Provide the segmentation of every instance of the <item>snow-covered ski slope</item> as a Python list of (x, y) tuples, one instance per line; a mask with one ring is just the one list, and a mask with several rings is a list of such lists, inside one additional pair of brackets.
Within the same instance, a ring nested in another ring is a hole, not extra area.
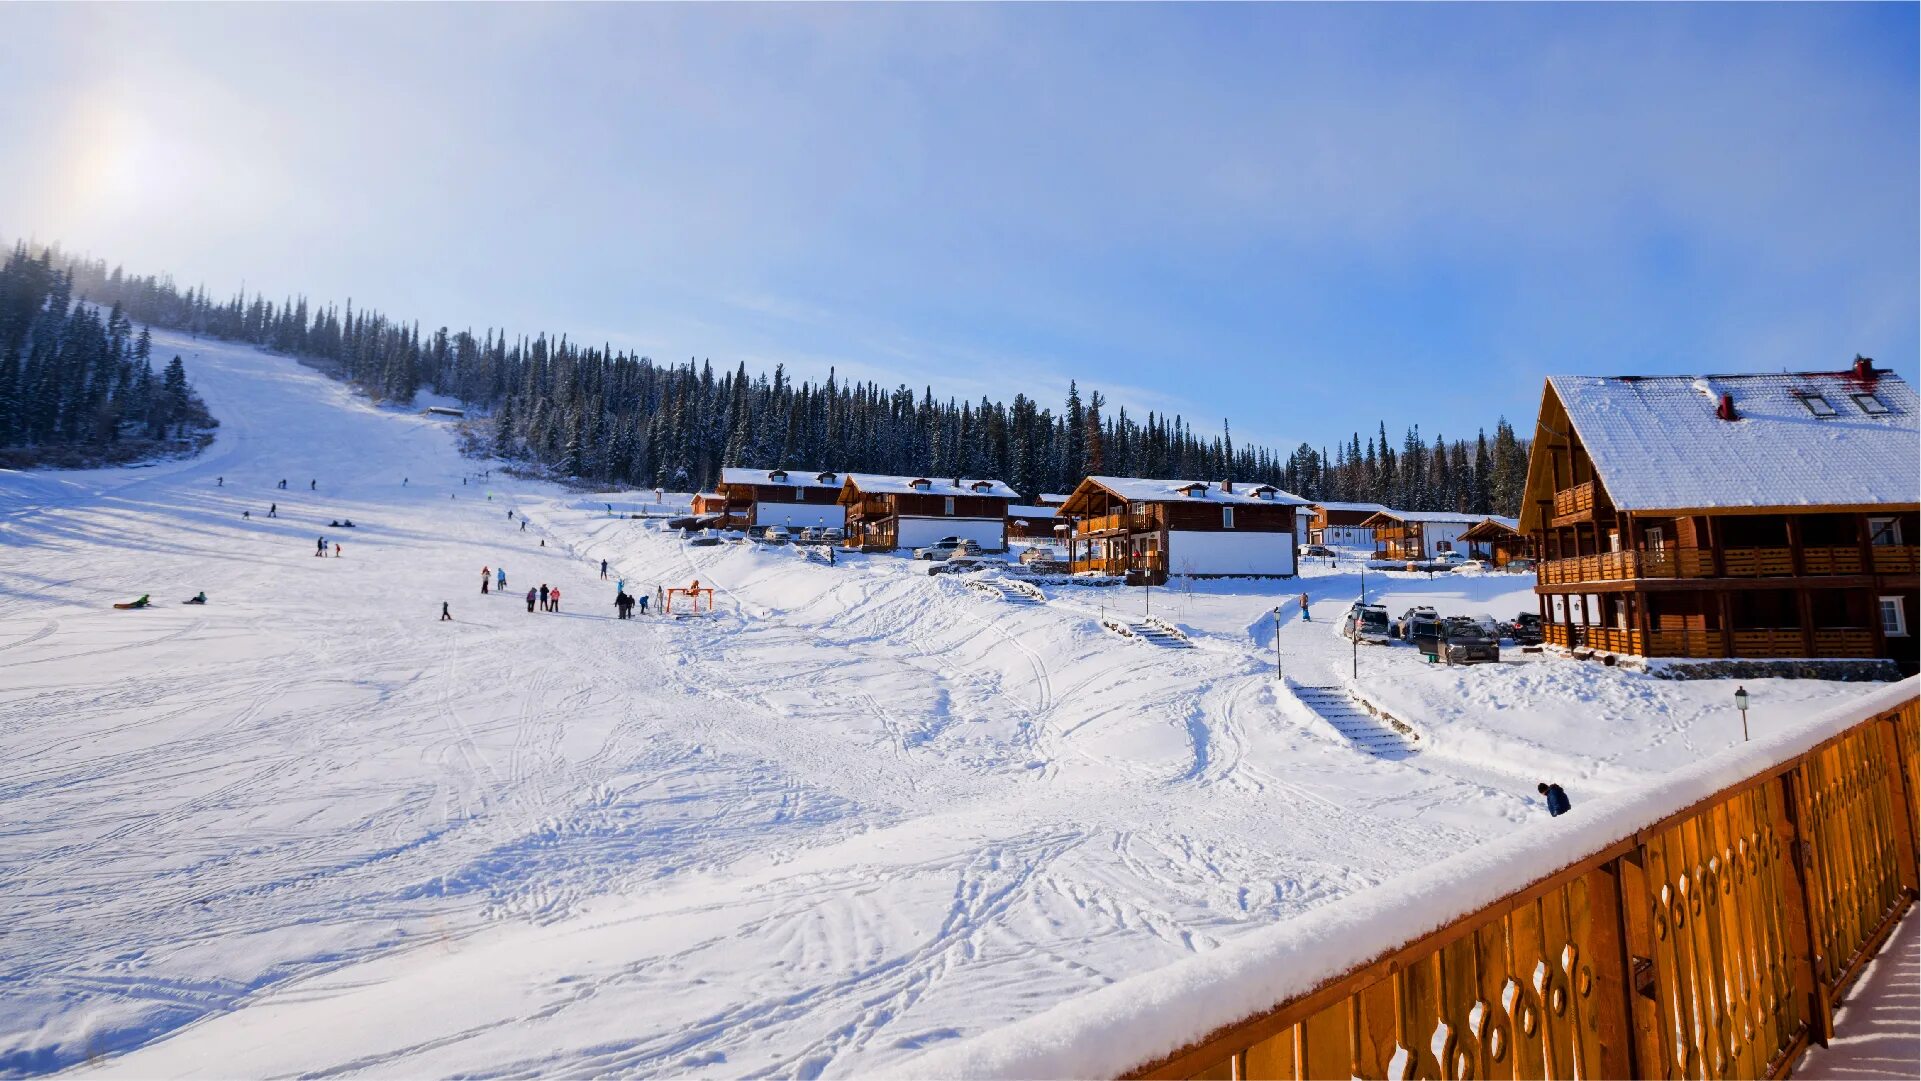
[[(1426, 667), (1407, 648), (1364, 648), (1356, 687), (1419, 731), (1418, 751), (1384, 757), (1342, 735), (1292, 689), (1345, 687), (1350, 651), (1331, 624), (1360, 579), (1316, 565), (1292, 582), (1153, 591), (1048, 586), (1046, 603), (1007, 603), (894, 557), (846, 557), (830, 568), (781, 549), (694, 548), (604, 511), (641, 495), (581, 496), (533, 482), (473, 480), (444, 423), (372, 406), (283, 357), (160, 333), (156, 353), (180, 352), (222, 426), (214, 447), (194, 461), (67, 475), (0, 473), (0, 946), (0, 1075), (68, 1068), (143, 1076), (578, 1074), (863, 1075), (1299, 913), (1540, 818), (1535, 779), (1561, 780), (1578, 804), (1740, 739), (1724, 683), (1672, 683), (1590, 665), (1535, 660), (1463, 670)], [(1368, 574), (1394, 612), (1414, 601), (1505, 616), (1531, 604), (1525, 580)], [(616, 621), (600, 558), (635, 590), (699, 580), (718, 589), (718, 613), (701, 619)], [(1840, 684), (1750, 681), (1756, 729), (1858, 689)], [(1103, 631), (1103, 615), (1138, 620), (1145, 604), (1186, 630), (1195, 648), (1170, 649)], [(521, 593), (543, 581), (563, 589), (563, 613), (527, 613)], [(505, 565), (509, 595), (479, 595), (480, 568)], [(340, 558), (312, 556), (320, 535), (343, 544)], [(1309, 623), (1292, 601), (1303, 587), (1318, 601)], [(1284, 682), (1274, 679), (1276, 604)], [(110, 608), (147, 592), (151, 610)]]

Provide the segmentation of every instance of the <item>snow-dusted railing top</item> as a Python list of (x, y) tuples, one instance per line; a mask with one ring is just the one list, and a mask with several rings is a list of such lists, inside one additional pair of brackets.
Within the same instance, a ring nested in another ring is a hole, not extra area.
[[(1039, 1015), (909, 1059), (897, 1070), (902, 1076), (1023, 1078), (1120, 1076), (1144, 1069), (1227, 1029), (1266, 1015), (1283, 1004), (1321, 996), (1396, 952), (1610, 853), (1618, 851), (1646, 831), (1733, 790), (1771, 776), (1800, 760), (1809, 774), (1797, 799), (1821, 797), (1834, 821), (1823, 822), (1826, 830), (1859, 830), (1875, 825), (1839, 820), (1848, 812), (1844, 778), (1850, 771), (1900, 779), (1900, 769), (1874, 771), (1860, 749), (1848, 750), (1848, 742), (1861, 735), (1881, 739), (1862, 722), (1904, 708), (1901, 757), (1913, 756), (1913, 710), (1921, 677), (1904, 680), (1818, 715), (1776, 736), (1740, 745), (1668, 774), (1644, 790), (1594, 800), (1561, 815), (1271, 927), (1234, 940), (1213, 951), (1125, 980), (1064, 1003)], [(1555, 1000), (1548, 992), (1559, 986), (1561, 1004), (1579, 1013), (1597, 1008), (1580, 982), (1532, 963), (1521, 966), (1510, 956), (1512, 989), (1486, 996), (1463, 1018), (1405, 1034), (1415, 1049), (1395, 1048), (1396, 1060), (1409, 1055), (1433, 1054), (1521, 1054), (1524, 1039), (1518, 1023), (1500, 1019), (1527, 1011), (1530, 1000), (1542, 1011)], [(1648, 949), (1651, 960), (1663, 963), (1661, 993), (1670, 979), (1694, 1001), (1672, 1004), (1673, 1010), (1700, 1009), (1699, 1000), (1712, 998), (1711, 975), (1697, 986), (1676, 953), (1690, 894), (1684, 883), (1671, 941), (1663, 924), (1660, 944), (1625, 943), (1629, 952)], [(1603, 1041), (1590, 1036), (1586, 1055), (1614, 1056), (1613, 1065), (1624, 1070), (1639, 1063), (1658, 1071), (1663, 1064), (1634, 1058), (1623, 1016), (1614, 1016), (1612, 1036), (1622, 1046), (1598, 1047)], [(1799, 1035), (1781, 1033), (1779, 1055), (1799, 1052), (1809, 1023), (1820, 1025), (1824, 1018), (1808, 1018), (1804, 1009)], [(1689, 875), (1665, 867), (1659, 879), (1650, 865), (1643, 888), (1668, 899), (1672, 874)], [(1828, 956), (1831, 979), (1851, 978), (1864, 959)], [(1902, 875), (1914, 876), (1913, 832), (1883, 847), (1908, 853)], [(1761, 855), (1760, 870), (1745, 873), (1758, 882), (1760, 873), (1779, 874), (1775, 865), (1790, 858)], [(1797, 984), (1795, 990), (1824, 1010), (1832, 999)], [(1808, 859), (1838, 865), (1850, 858), (1847, 852), (1823, 855), (1812, 851)], [(1735, 879), (1723, 881), (1724, 906), (1737, 903)], [(1665, 1040), (1667, 1025), (1658, 1023), (1639, 1039)], [(1705, 965), (1705, 938), (1685, 963)], [(1912, 818), (1912, 793), (1895, 813)], [(1539, 1053), (1542, 1037), (1530, 1027), (1531, 1052)], [(1618, 975), (1608, 987), (1617, 999), (1625, 998)], [(1656, 838), (1647, 843), (1667, 858), (1666, 841)], [(1472, 1076), (1487, 1076), (1479, 1062), (1466, 1061)], [(1855, 953), (1870, 952), (1879, 940), (1863, 940)], [(1346, 1072), (1346, 1040), (1338, 1050), (1341, 1072)], [(1775, 847), (1784, 852), (1794, 848), (1792, 834)], [(1495, 1012), (1493, 1044), (1486, 1028), (1490, 1011)], [(1853, 755), (1830, 763), (1813, 761), (1827, 755)], [(1591, 963), (1598, 968), (1608, 959), (1590, 952)], [(1284, 1040), (1288, 1030), (1283, 1026), (1269, 1037)], [(1403, 975), (1413, 981), (1414, 962), (1410, 961)], [(1546, 922), (1536, 929), (1546, 947)], [(1594, 987), (1595, 975), (1584, 972), (1587, 988)], [(1555, 965), (1566, 964), (1567, 953), (1559, 951)], [(1794, 813), (1771, 803), (1777, 815)], [(1704, 889), (1696, 874), (1694, 894)], [(1704, 1053), (1683, 1047), (1678, 1054)], [(1555, 948), (1538, 952), (1556, 958)], [(1900, 832), (1910, 826), (1882, 826)], [(1469, 1028), (1483, 1029), (1470, 1040)], [(1908, 897), (1897, 884), (1894, 895)], [(1296, 1059), (1314, 1064), (1312, 1055)], [(1758, 866), (1749, 858), (1742, 868)], [(1701, 936), (1697, 926), (1687, 934)]]

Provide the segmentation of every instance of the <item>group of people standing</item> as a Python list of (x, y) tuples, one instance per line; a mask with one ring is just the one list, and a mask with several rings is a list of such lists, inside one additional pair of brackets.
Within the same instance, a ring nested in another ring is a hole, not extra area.
[(530, 588), (526, 595), (528, 611), (533, 613), (537, 602), (542, 611), (556, 612), (560, 611), (561, 590), (557, 587), (550, 587), (543, 583), (536, 589)]

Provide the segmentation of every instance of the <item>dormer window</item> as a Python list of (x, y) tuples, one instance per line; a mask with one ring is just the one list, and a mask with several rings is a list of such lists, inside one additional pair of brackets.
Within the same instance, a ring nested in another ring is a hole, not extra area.
[(991, 487), (991, 483), (987, 481), (976, 481), (971, 484), (971, 489), (977, 493), (985, 491)]
[(769, 479), (774, 483), (786, 483), (788, 474), (783, 470), (776, 470), (769, 473)]
[(1824, 418), (1838, 416), (1838, 410), (1824, 397), (1818, 394), (1807, 393), (1796, 396), (1812, 415)]
[(921, 492), (926, 492), (931, 490), (931, 481), (924, 478), (920, 478), (912, 481), (910, 485), (914, 490)]
[(816, 480), (823, 484), (833, 484), (836, 479), (836, 474), (829, 472), (824, 472), (817, 475)]
[(1874, 393), (1855, 393), (1851, 396), (1854, 401), (1865, 414), (1877, 416), (1890, 414), (1892, 410)]

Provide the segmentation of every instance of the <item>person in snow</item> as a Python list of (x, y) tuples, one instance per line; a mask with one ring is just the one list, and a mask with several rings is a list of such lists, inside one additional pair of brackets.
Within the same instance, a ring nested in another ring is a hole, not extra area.
[(536, 599), (536, 591), (531, 587), (526, 595), (527, 612), (531, 613), (535, 611)]
[(538, 590), (541, 609), (543, 611), (548, 610), (549, 587), (544, 583), (540, 585)]
[(310, 480), (310, 490), (317, 490), (317, 480)]
[(492, 573), (491, 568), (484, 566), (481, 577), (482, 595), (487, 595), (490, 589), (492, 578)]
[(601, 580), (607, 580), (609, 576), (608, 571), (608, 561), (604, 558), (600, 564), (600, 576)]
[(1300, 594), (1299, 601), (1303, 616), (1303, 621), (1311, 621), (1309, 595), (1304, 592)]
[(287, 487), (287, 480), (283, 478), (278, 483), (277, 487), (281, 490), (285, 490)]
[(632, 619), (632, 610), (634, 603), (634, 599), (623, 591), (617, 593), (614, 603), (617, 610), (617, 618), (623, 620)]
[(243, 510), (243, 520), (250, 519), (250, 511)]
[(270, 508), (267, 517), (272, 518), (277, 517), (277, 503), (270, 503)]
[(496, 569), (497, 583), (496, 589), (504, 593), (507, 585), (507, 578), (503, 568)]
[(217, 477), (217, 487), (224, 487), (224, 476)]
[(642, 614), (648, 614), (648, 609), (649, 599), (644, 593), (638, 597), (638, 603)]
[(207, 602), (207, 597), (204, 591), (201, 591), (192, 598), (182, 603), (188, 604), (205, 605)]
[(510, 509), (507, 512), (508, 519), (512, 520), (514, 516), (514, 511)]
[(336, 558), (341, 557), (341, 546), (337, 541), (333, 546), (333, 553)]
[(441, 621), (451, 621), (452, 618), (449, 609), (449, 602), (443, 600), (443, 609), (440, 617)]
[(526, 527), (526, 520), (522, 518), (521, 523), (521, 531), (525, 531)]
[(1547, 808), (1552, 817), (1557, 817), (1571, 810), (1571, 804), (1567, 795), (1560, 785), (1544, 782), (1537, 785), (1537, 790), (1545, 797)]
[(559, 588), (555, 587), (550, 592), (550, 611), (555, 612), (559, 612), (561, 595)]
[(327, 543), (323, 537), (317, 539), (317, 548), (315, 553), (317, 557), (323, 557), (326, 555)]
[(144, 594), (124, 607), (134, 609), (146, 608), (150, 603), (149, 595)]
[(409, 482), (409, 478), (403, 476), (403, 487), (407, 486)]

